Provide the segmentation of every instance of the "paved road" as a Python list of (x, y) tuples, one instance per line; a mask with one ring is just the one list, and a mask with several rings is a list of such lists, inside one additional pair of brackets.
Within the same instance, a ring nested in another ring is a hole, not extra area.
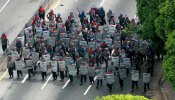
[[(40, 73), (37, 73), (34, 78), (33, 78), (29, 81), (30, 80), (23, 81), (24, 80), (27, 73), (24, 73), (24, 79), (17, 81), (15, 78), (11, 80), (8, 79), (9, 76), (7, 75), (1, 80), (0, 85), (0, 100), (32, 100), (64, 100), (93, 100), (97, 95), (99, 96), (111, 94), (107, 91), (106, 82), (104, 82), (102, 87), (98, 90), (96, 90), (95, 85), (92, 85), (92, 86), (89, 90), (85, 96), (84, 93), (87, 89), (89, 86), (89, 82), (88, 82), (82, 86), (79, 85), (79, 78), (74, 77), (76, 78), (73, 84), (68, 84), (63, 90), (62, 88), (65, 84), (67, 82), (68, 78), (66, 78), (65, 82), (58, 82), (60, 81), (53, 82), (52, 79), (53, 78), (49, 79), (50, 75), (49, 73), (48, 76), (47, 81), (42, 82), (41, 79)], [(91, 7), (95, 5), (96, 6), (103, 5), (107, 12), (109, 10), (107, 9), (112, 9), (115, 14), (115, 15), (119, 15), (121, 13), (125, 14), (132, 18), (135, 16), (136, 12), (136, 5), (135, 0), (63, 0), (59, 3), (65, 5), (63, 6), (59, 6), (59, 5), (55, 8), (55, 12), (57, 13), (61, 13), (63, 17), (64, 21), (66, 19), (70, 11), (73, 11), (75, 15), (76, 13), (77, 15), (77, 6), (80, 10), (84, 9), (82, 10), (88, 11)], [(25, 12), (25, 9), (29, 10), (30, 9), (34, 11), (30, 11), (30, 14), (26, 13), (23, 14), (25, 16), (20, 16), (20, 11), (19, 11), (17, 16), (16, 14), (14, 20), (19, 20), (19, 24), (10, 18), (10, 22), (14, 23), (14, 25), (8, 25), (8, 23), (3, 22), (6, 26), (10, 26), (7, 28), (0, 24), (0, 28), (1, 27), (9, 32), (15, 34), (21, 29), (27, 18), (23, 17), (26, 16), (29, 18), (37, 7), (35, 8), (29, 4), (31, 8), (27, 8), (21, 10)], [(131, 89), (131, 80), (128, 78), (127, 82), (125, 79), (125, 89), (122, 91), (119, 90), (118, 78), (116, 76), (116, 82), (113, 88), (113, 93), (130, 93)], [(134, 94), (142, 94), (142, 83), (140, 83), (140, 87), (139, 90), (135, 91)], [(22, 0), (16, 0), (14, 4), (11, 1), (11, 5), (17, 5), (16, 1), (20, 1)], [(22, 2), (26, 3), (31, 1), (23, 0)], [(9, 8), (6, 8), (8, 13), (10, 6), (10, 2), (9, 4)], [(3, 15), (1, 12), (0, 16), (4, 17), (5, 13)], [(33, 4), (37, 5), (39, 1), (38, 1)], [(22, 7), (26, 7), (22, 4), (21, 5)], [(2, 21), (1, 17), (0, 19), (0, 23)], [(19, 6), (20, 9), (20, 3), (18, 6)], [(12, 13), (11, 11), (11, 15), (12, 17)], [(24, 82), (23, 84), (22, 81)]]
[[(43, 0), (0, 0), (0, 33), (0, 35), (2, 31), (3, 33), (3, 31), (8, 33), (9, 42), (12, 43), (12, 42), (24, 26), (32, 16)], [(0, 54), (2, 54), (3, 53), (0, 45)], [(7, 4), (6, 5), (6, 6), (3, 5)], [(3, 8), (4, 6), (4, 9), (2, 9)], [(1, 12), (1, 8), (2, 10)]]

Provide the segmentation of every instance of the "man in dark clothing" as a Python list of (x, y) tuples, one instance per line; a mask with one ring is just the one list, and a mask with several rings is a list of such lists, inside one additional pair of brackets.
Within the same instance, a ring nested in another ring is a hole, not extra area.
[(38, 11), (39, 13), (39, 18), (45, 20), (45, 10), (41, 5)]
[(8, 56), (7, 63), (8, 72), (10, 77), (8, 78), (10, 79), (14, 77), (13, 72), (15, 64), (15, 63), (12, 62), (12, 57), (10, 56)]
[(82, 45), (80, 45), (78, 50), (79, 56), (84, 58), (85, 54), (85, 50)]
[(71, 33), (71, 27), (72, 25), (71, 20), (68, 16), (68, 21), (67, 19), (65, 24), (66, 28), (66, 31), (68, 34)]
[(121, 15), (117, 18), (119, 19), (119, 23), (124, 29), (124, 22), (125, 20), (122, 14), (119, 14)]
[(100, 8), (99, 11), (99, 16), (101, 20), (101, 25), (106, 25), (105, 14), (105, 10), (102, 8)]
[(80, 20), (81, 24), (82, 25), (83, 25), (85, 20), (86, 16), (84, 11), (82, 11), (79, 15)]
[(3, 52), (7, 49), (8, 41), (7, 36), (4, 32), (1, 36), (1, 40)]
[(22, 48), (22, 44), (21, 40), (17, 40), (16, 43), (16, 48), (19, 54), (20, 54), (20, 52)]

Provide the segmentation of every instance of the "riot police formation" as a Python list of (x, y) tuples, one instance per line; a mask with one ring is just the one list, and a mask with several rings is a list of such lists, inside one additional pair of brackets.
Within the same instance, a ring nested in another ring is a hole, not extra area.
[[(124, 81), (131, 77), (132, 83), (131, 92), (134, 92), (135, 88), (139, 87), (138, 81), (139, 81), (142, 75), (144, 86), (144, 92), (149, 89), (150, 75), (153, 75), (154, 70), (154, 53), (153, 49), (148, 42), (143, 40), (139, 40), (137, 33), (133, 36), (127, 37), (127, 35), (124, 35), (123, 30), (128, 23), (133, 23), (137, 24), (136, 22), (130, 21), (128, 17), (121, 14), (118, 18), (119, 22), (120, 23), (116, 23), (114, 13), (111, 9), (107, 14), (103, 8), (91, 8), (88, 14), (83, 11), (79, 12), (80, 24), (75, 18), (73, 12), (71, 12), (66, 21), (63, 21), (60, 13), (56, 15), (52, 9), (46, 16), (49, 20), (47, 22), (44, 17), (45, 13), (44, 9), (41, 6), (39, 9), (39, 15), (35, 15), (32, 21), (32, 25), (26, 24), (24, 31), (24, 37), (17, 37), (16, 43), (15, 47), (10, 49), (7, 64), (8, 69), (10, 78), (13, 78), (13, 70), (17, 70), (17, 78), (20, 79), (23, 75), (24, 71), (28, 70), (29, 79), (32, 79), (37, 71), (41, 72), (41, 78), (43, 82), (46, 79), (48, 74), (52, 74), (54, 82), (60, 78), (61, 83), (65, 81), (65, 77), (69, 77), (71, 83), (74, 83), (74, 75), (80, 80), (80, 85), (86, 84), (88, 76), (90, 85), (93, 85), (97, 79), (96, 87), (97, 89), (101, 88), (105, 80), (109, 91), (111, 92), (113, 91), (112, 87), (116, 84), (114, 83), (119, 81), (120, 89), (123, 90), (125, 86)], [(3, 45), (4, 50), (7, 48)], [(140, 70), (144, 68), (144, 72)], [(142, 67), (143, 63), (145, 67)]]

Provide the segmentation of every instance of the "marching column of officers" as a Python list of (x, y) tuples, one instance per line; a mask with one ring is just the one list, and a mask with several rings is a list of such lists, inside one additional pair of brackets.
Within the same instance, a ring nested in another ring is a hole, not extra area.
[[(56, 80), (59, 74), (62, 83), (65, 77), (69, 75), (70, 82), (73, 83), (74, 77), (75, 75), (80, 76), (80, 86), (87, 82), (87, 77), (89, 77), (89, 81), (91, 85), (95, 83), (95, 79), (97, 79), (97, 90), (103, 84), (103, 80), (106, 79), (108, 88), (111, 93), (112, 91), (112, 87), (115, 82), (115, 75), (117, 75), (119, 80), (120, 88), (122, 91), (124, 87), (124, 81), (129, 74), (131, 67), (134, 69), (131, 74), (132, 88), (131, 92), (133, 92), (135, 86), (138, 87), (138, 83), (140, 74), (141, 73), (140, 69), (143, 62), (147, 62), (145, 65), (145, 72), (143, 73), (144, 93), (148, 87), (149, 89), (150, 76), (153, 72), (154, 60), (154, 55), (151, 48), (146, 48), (146, 46), (141, 47), (141, 48), (145, 47), (147, 52), (143, 54), (138, 50), (138, 51), (134, 48), (135, 45), (129, 42), (131, 40), (123, 39), (121, 35), (116, 42), (120, 42), (121, 47), (119, 46), (112, 47), (114, 45), (112, 37), (107, 32), (103, 34), (108, 36), (105, 37), (103, 43), (102, 40), (97, 48), (91, 48), (93, 47), (85, 48), (81, 43), (78, 47), (74, 45), (66, 46), (60, 38), (58, 45), (54, 45), (53, 47), (47, 46), (45, 42), (41, 42), (29, 43), (27, 42), (23, 49), (22, 45), (17, 46), (10, 51), (10, 55), (8, 57), (7, 67), (9, 72), (10, 78), (13, 78), (13, 71), (15, 67), (17, 71), (18, 80), (22, 75), (23, 77), (22, 71), (26, 69), (28, 70), (28, 75), (30, 80), (35, 74), (35, 70), (40, 70), (43, 82), (47, 77), (48, 70), (51, 70), (54, 82)], [(69, 27), (73, 24), (72, 19), (74, 19), (72, 12), (68, 21), (70, 21), (68, 24), (68, 28), (66, 24), (66, 31), (70, 31)], [(38, 17), (32, 23), (34, 27), (36, 23), (42, 24), (41, 23)], [(89, 41), (86, 35), (82, 38), (88, 43), (91, 41), (91, 36)], [(110, 20), (112, 21), (114, 16), (111, 14), (107, 14), (110, 15)], [(52, 10), (48, 15), (54, 15)], [(81, 17), (82, 24), (86, 24), (85, 23)], [(94, 18), (94, 14), (92, 14), (92, 21)], [(124, 26), (122, 21), (120, 26)], [(92, 9), (92, 13), (94, 13), (95, 10)], [(44, 15), (43, 9), (39, 9), (43, 12)], [(50, 21), (53, 18), (49, 17)], [(36, 34), (35, 30), (32, 32)], [(100, 19), (104, 19), (104, 15), (103, 17)], [(107, 22), (103, 22), (104, 25)], [(93, 31), (94, 27), (91, 27)], [(121, 29), (117, 30), (120, 32)], [(106, 13), (102, 11), (104, 14)], [(87, 44), (91, 46), (93, 45)]]
[[(68, 74), (70, 81), (70, 83), (73, 83), (74, 77), (75, 75), (80, 76), (80, 85), (82, 85), (86, 83), (87, 77), (88, 75), (90, 84), (91, 85), (95, 83), (95, 79), (97, 79), (97, 83), (96, 87), (98, 90), (100, 86), (102, 86), (104, 78), (106, 78), (107, 86), (110, 92), (112, 92), (112, 87), (115, 81), (115, 75), (119, 76), (118, 77), (119, 82), (120, 86), (120, 89), (123, 90), (124, 85), (124, 81), (128, 75), (127, 74), (127, 70), (129, 70), (128, 66), (132, 67), (131, 66), (131, 62), (132, 63), (129, 58), (123, 58), (120, 56), (118, 57), (114, 55), (112, 55), (110, 60), (107, 61), (111, 62), (106, 66), (103, 60), (97, 67), (94, 63), (88, 62), (83, 58), (81, 57), (77, 57), (77, 61), (76, 59), (75, 63), (73, 59), (68, 53), (64, 58), (62, 57), (57, 58), (56, 56), (51, 58), (51, 60), (48, 59), (50, 59), (50, 55), (45, 52), (39, 59), (39, 55), (33, 48), (33, 51), (28, 51), (27, 47), (23, 52), (23, 56), (20, 56), (16, 50), (12, 48), (11, 55), (8, 56), (8, 60), (7, 65), (10, 77), (11, 78), (13, 78), (13, 69), (15, 68), (17, 72), (17, 79), (21, 79), (19, 78), (24, 76), (23, 75), (22, 71), (26, 69), (28, 70), (29, 79), (29, 81), (33, 75), (34, 77), (34, 70), (38, 70), (42, 72), (41, 73), (42, 81), (43, 81), (47, 78), (48, 70), (50, 69), (52, 73), (53, 79), (53, 81), (57, 80), (58, 75), (60, 75), (61, 82), (65, 81), (64, 80), (64, 77)], [(150, 68), (148, 67), (144, 67), (143, 79), (144, 87), (144, 91), (145, 93), (148, 87), (149, 90), (150, 74)], [(140, 71), (138, 70), (132, 70), (131, 75), (132, 84), (132, 88), (131, 92), (135, 91), (134, 90), (134, 87), (138, 88), (139, 75)], [(147, 62), (145, 66), (152, 66), (148, 64)], [(26, 52), (27, 56), (25, 54)], [(24, 59), (24, 60), (21, 59), (25, 58)], [(127, 61), (124, 60), (129, 60)]]

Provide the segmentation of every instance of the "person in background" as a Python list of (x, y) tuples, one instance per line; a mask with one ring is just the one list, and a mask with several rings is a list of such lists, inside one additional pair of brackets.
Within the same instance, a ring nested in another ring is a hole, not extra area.
[(71, 27), (72, 25), (71, 20), (68, 16), (68, 18), (65, 23), (66, 29), (66, 31), (68, 34), (71, 33)]
[(75, 63), (72, 61), (70, 61), (70, 65), (68, 65), (68, 70), (70, 82), (73, 83), (73, 76), (75, 75), (76, 71), (75, 66), (76, 68), (76, 63)]
[(53, 56), (51, 63), (51, 68), (53, 77), (53, 81), (57, 80), (57, 74), (58, 66), (57, 62)]
[(108, 71), (106, 75), (107, 82), (107, 86), (110, 92), (112, 92), (112, 86), (114, 83), (114, 73), (113, 75), (112, 71)]
[(38, 11), (39, 15), (39, 18), (45, 20), (45, 9), (41, 6), (40, 6)]
[(7, 49), (7, 44), (8, 46), (9, 42), (7, 38), (7, 36), (5, 32), (3, 32), (1, 36), (1, 41), (3, 52)]
[(90, 84), (91, 85), (95, 83), (94, 79), (95, 75), (95, 67), (93, 63), (91, 63), (90, 65), (89, 63), (88, 72)]
[(99, 16), (101, 20), (101, 25), (106, 25), (105, 15), (105, 11), (103, 7), (102, 6), (99, 10)]
[(101, 87), (103, 83), (104, 73), (105, 75), (105, 73), (103, 69), (99, 66), (98, 66), (95, 72), (96, 72), (97, 80), (97, 84), (96, 88), (99, 89), (99, 83)]
[(84, 63), (86, 62), (82, 62), (82, 64), (80, 66), (80, 77), (81, 75), (80, 80), (80, 85), (84, 84), (83, 83), (83, 79), (85, 83), (86, 81), (86, 80), (88, 72), (88, 68), (86, 64)]
[(59, 23), (63, 22), (62, 19), (62, 18), (60, 13), (58, 13), (56, 17), (56, 22)]
[(33, 29), (34, 27), (39, 21), (39, 15), (37, 14), (35, 14), (35, 15), (33, 18), (32, 23)]
[(59, 68), (60, 73), (59, 71), (60, 75), (61, 80), (59, 81), (64, 82), (64, 80), (65, 74), (64, 76), (66, 69), (67, 71), (65, 64), (65, 60), (62, 58), (60, 58), (58, 62)]
[(46, 63), (45, 59), (42, 58), (40, 62), (40, 67), (42, 70), (41, 71), (42, 81), (46, 80), (44, 79), (47, 78), (47, 61)]
[(28, 70), (29, 80), (31, 79), (31, 73), (34, 77), (33, 64), (32, 57), (30, 55), (25, 61), (26, 66)]
[(7, 65), (8, 71), (10, 77), (8, 78), (10, 79), (14, 77), (13, 73), (14, 67), (15, 66), (13, 62), (12, 63), (12, 58), (9, 54), (7, 61)]
[(80, 20), (81, 24), (82, 26), (84, 22), (86, 17), (85, 12), (86, 11), (82, 11), (79, 15)]
[(47, 14), (47, 17), (50, 21), (55, 19), (56, 17), (56, 16), (53, 10), (49, 10), (51, 11)]
[(23, 78), (23, 75), (21, 70), (24, 66), (24, 62), (19, 58), (17, 58), (15, 62), (15, 67), (17, 71), (17, 80), (21, 79), (20, 78), (21, 75)]
[(16, 48), (19, 54), (21, 53), (22, 49), (22, 44), (21, 40), (18, 39), (16, 42)]

